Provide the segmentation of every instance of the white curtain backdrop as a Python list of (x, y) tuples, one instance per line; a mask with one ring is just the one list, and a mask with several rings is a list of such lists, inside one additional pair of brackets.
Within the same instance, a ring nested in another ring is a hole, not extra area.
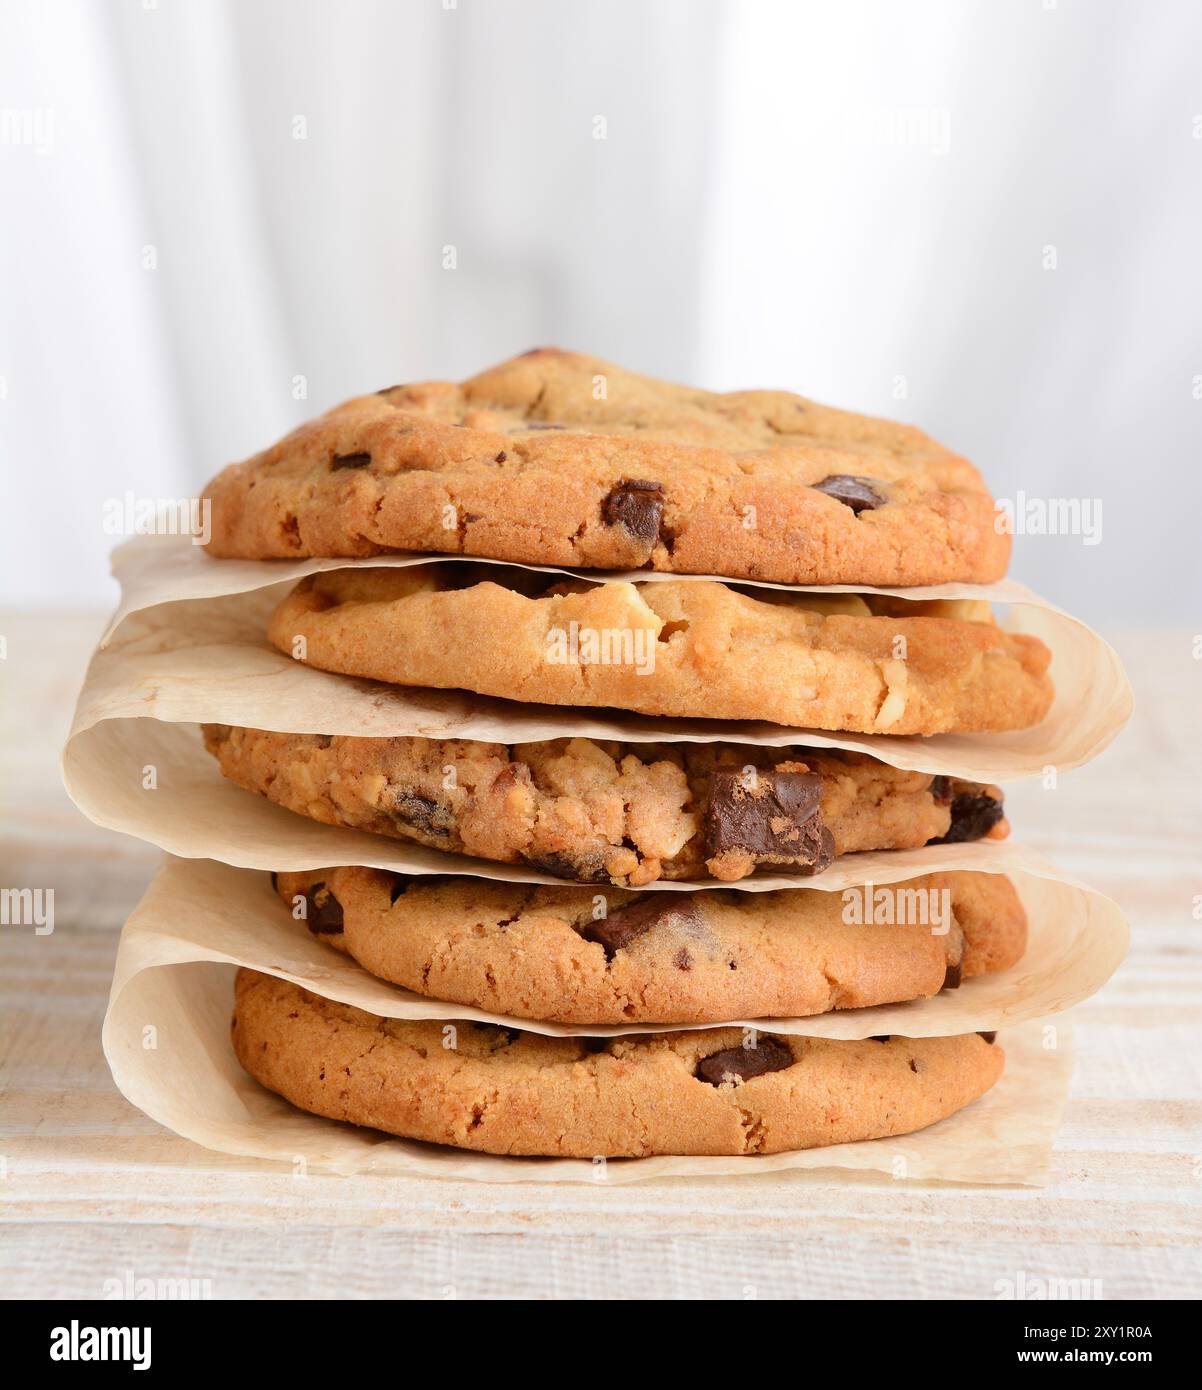
[(105, 498), (191, 494), (214, 471), (345, 396), (403, 379), (463, 374), (539, 342), (578, 347), (653, 373), (718, 388), (785, 385), (839, 405), (912, 419), (977, 461), (999, 495), (1102, 499), (1103, 538), (1019, 536), (1014, 572), (1097, 623), (1188, 620), (1202, 597), (1197, 521), (1202, 512), (1202, 8), (1188, 0), (605, 0), (55, 0), (0, 0), (0, 507), (5, 599), (22, 604), (109, 603)]

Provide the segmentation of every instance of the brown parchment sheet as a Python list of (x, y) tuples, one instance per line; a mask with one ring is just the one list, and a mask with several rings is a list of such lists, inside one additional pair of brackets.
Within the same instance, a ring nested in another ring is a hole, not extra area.
[[(506, 864), (444, 851), (362, 830), (326, 825), (281, 807), (226, 780), (204, 747), (198, 727), (146, 719), (108, 720), (70, 739), (63, 756), (64, 781), (75, 804), (95, 823), (142, 839), (182, 858), (215, 858), (239, 867), (286, 871), (356, 864), (410, 874), (461, 874), (509, 882), (559, 884), (566, 882), (524, 864)], [(1021, 844), (1021, 827), (1017, 838), (924, 846), (916, 849), (871, 851), (843, 856), (812, 878), (768, 871), (731, 883), (708, 879), (651, 882), (639, 890), (732, 889), (753, 892), (802, 886), (829, 892), (867, 883), (887, 883), (924, 874), (956, 869), (1057, 875)]]
[[(177, 722), (221, 722), (288, 732), (471, 739), (508, 744), (574, 737), (633, 742), (720, 741), (774, 747), (845, 748), (864, 752), (894, 766), (992, 783), (1068, 770), (1096, 756), (1115, 736), (1131, 713), (1130, 689), (1116, 654), (1091, 630), (1032, 595), (1013, 602), (1009, 625), (1041, 637), (1053, 651), (1052, 674), (1058, 692), (1049, 715), (1035, 728), (1007, 733), (921, 736), (835, 734), (749, 721), (684, 720), (511, 702), (457, 691), (437, 691), (355, 679), (309, 667), (272, 648), (265, 636), (269, 615), (290, 585), (275, 583), (227, 596), (145, 607), (126, 619), (92, 659), (70, 735), (76, 739), (104, 720), (146, 718)], [(1012, 594), (1022, 586), (992, 586)]]
[[(168, 858), (127, 924), (123, 948), (145, 964), (182, 963), (202, 957), (277, 975), (312, 991), (378, 1015), (410, 1019), (466, 1019), (555, 1036), (609, 1036), (718, 1026), (661, 1024), (574, 1026), (520, 1019), (425, 997), (373, 976), (350, 957), (317, 940), (270, 887), (270, 876), (210, 861)], [(888, 1034), (923, 1037), (1002, 1029), (1067, 1010), (1102, 987), (1127, 953), (1128, 927), (1117, 905), (1103, 896), (1067, 882), (1028, 874), (1010, 876), (1028, 913), (1029, 941), (1023, 960), (1007, 971), (966, 980), (959, 989), (944, 991), (928, 999), (793, 1019), (729, 1019), (730, 1025), (833, 1039), (857, 1039)]]
[[(296, 1172), (309, 1168), (494, 1181), (622, 1182), (671, 1176), (710, 1176), (803, 1170), (853, 1170), (877, 1172), (902, 1180), (1036, 1185), (1044, 1179), (1071, 1075), (1071, 1031), (1065, 1020), (1023, 1023), (1002, 1033), (998, 1041), (1006, 1050), (1006, 1070), (996, 1087), (966, 1109), (926, 1129), (907, 1136), (772, 1155), (727, 1157), (665, 1157), (601, 1161), (519, 1158), (475, 1154), (395, 1138), (307, 1114), (261, 1088), (238, 1064), (229, 1041), (233, 972), (225, 917), (205, 910), (201, 899), (179, 894), (175, 872), (219, 874), (206, 888), (222, 897), (221, 866), (170, 866), (158, 877), (123, 932), (103, 1034), (104, 1049), (119, 1090), (152, 1119), (180, 1135), (215, 1151), (287, 1162)], [(339, 998), (328, 983), (319, 991)]]
[(1046, 607), (1053, 607), (1019, 582), (1008, 578), (991, 585), (953, 583), (895, 588), (860, 585), (798, 585), (709, 574), (693, 575), (662, 572), (644, 569), (614, 571), (531, 564), (464, 555), (400, 553), (361, 558), (314, 558), (268, 561), (213, 558), (188, 536), (138, 535), (113, 549), (110, 570), (121, 587), (121, 599), (102, 641), (106, 642), (123, 621), (134, 612), (166, 603), (225, 596), (278, 584), (291, 586), (308, 575), (341, 568), (405, 567), (422, 564), (462, 562), (572, 576), (591, 581), (663, 582), (696, 579), (756, 588), (819, 593), (878, 593), (916, 600), (976, 598), (998, 604), (1033, 602)]

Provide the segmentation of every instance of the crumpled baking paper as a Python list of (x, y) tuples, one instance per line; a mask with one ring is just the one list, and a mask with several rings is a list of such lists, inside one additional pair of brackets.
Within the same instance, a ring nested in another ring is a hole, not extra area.
[[(353, 959), (318, 940), (271, 889), (269, 876), (210, 861), (169, 858), (152, 882), (126, 928), (122, 952), (154, 965), (195, 959), (198, 949), (205, 957), (277, 975), (314, 992), (378, 1015), (410, 1019), (466, 1019), (555, 1036), (610, 1036), (719, 1026), (640, 1023), (617, 1025), (577, 1026), (527, 1020), (429, 998), (373, 976)], [(1027, 873), (1012, 876), (1029, 918), (1029, 939), (1024, 958), (1010, 970), (966, 980), (962, 986), (925, 1000), (835, 1012), (797, 1019), (730, 1019), (725, 1025), (841, 1040), (887, 1035), (936, 1036), (1001, 1029), (1066, 1010), (1101, 988), (1127, 953), (1129, 929), (1116, 903), (1066, 880)]]
[[(899, 1179), (984, 1183), (1035, 1184), (1043, 1180), (1066, 1096), (1071, 1070), (1071, 1032), (1065, 1021), (1020, 1024), (1000, 1034), (1006, 1053), (1006, 1071), (992, 1090), (961, 1112), (912, 1135), (772, 1155), (595, 1160), (520, 1158), (477, 1154), (392, 1137), (308, 1114), (265, 1090), (240, 1068), (229, 1040), (234, 964), (244, 962), (291, 979), (310, 946), (286, 927), (257, 941), (254, 930), (271, 891), (264, 878), (231, 900), (230, 888), (248, 877), (220, 865), (168, 862), (123, 931), (103, 1034), (104, 1051), (119, 1090), (156, 1122), (212, 1150), (288, 1162), (295, 1171), (313, 1168), (496, 1181), (618, 1182), (663, 1177), (745, 1174), (792, 1169), (850, 1169), (883, 1172)], [(300, 980), (331, 998), (346, 998), (357, 966), (330, 950), (329, 976), (320, 982)], [(438, 1017), (471, 1018), (474, 1011), (440, 1006)], [(799, 1031), (819, 1031), (820, 1020), (809, 1020)], [(386, 1012), (403, 1013), (398, 991), (398, 1002)]]
[[(759, 723), (672, 719), (522, 704), (448, 691), (429, 691), (356, 680), (307, 668), (269, 647), (264, 636), (268, 615), (298, 579), (316, 571), (355, 565), (392, 566), (453, 562), (447, 557), (391, 556), (365, 561), (215, 561), (185, 538), (141, 536), (115, 551), (112, 568), (122, 584), (122, 600), (105, 640), (117, 657), (132, 650), (143, 685), (136, 697), (152, 701), (139, 712), (169, 719), (194, 719), (186, 687), (222, 701), (229, 715), (208, 714), (208, 719), (287, 731), (472, 738), (504, 743), (572, 736), (633, 741), (718, 740), (777, 746), (794, 744), (859, 749), (896, 766), (990, 782), (1043, 774), (1050, 765), (1064, 771), (1096, 756), (1116, 735), (1131, 713), (1131, 691), (1116, 654), (1093, 630), (1011, 579), (992, 586), (946, 585), (897, 590), (816, 585), (803, 591), (881, 593), (912, 599), (965, 598), (1009, 605), (1006, 627), (1040, 637), (1051, 649), (1056, 698), (1049, 715), (1034, 728), (1003, 733), (921, 736), (830, 734)], [(595, 581), (615, 577), (650, 582), (688, 578), (637, 571), (618, 575), (551, 569)], [(89, 677), (104, 688), (120, 682), (121, 664), (96, 661)], [(81, 700), (75, 731), (102, 717)], [(256, 685), (231, 689), (232, 675), (250, 676)], [(149, 624), (125, 628), (132, 614), (142, 614)], [(215, 606), (183, 601), (213, 599)], [(752, 587), (802, 588), (752, 583)]]

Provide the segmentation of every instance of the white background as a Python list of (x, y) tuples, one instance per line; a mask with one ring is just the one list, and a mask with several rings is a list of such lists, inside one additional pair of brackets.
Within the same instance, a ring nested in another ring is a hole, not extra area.
[[(1102, 499), (1103, 539), (1019, 537), (1013, 572), (1097, 624), (1193, 622), (1202, 590), (1202, 65), (1202, 7), (1185, 0), (822, 0), (476, 0), (318, 1), (314, 0), (4, 0), (0, 55), (0, 509), (5, 599), (26, 605), (111, 602), (101, 504), (124, 493), (178, 497), (320, 408), (396, 380), (465, 375), (533, 344), (558, 343), (706, 387), (785, 386), (838, 405), (913, 420), (978, 462), (997, 495)], [(442, 269), (444, 245), (457, 247), (458, 269)], [(293, 400), (294, 377), (307, 378), (308, 400)]]

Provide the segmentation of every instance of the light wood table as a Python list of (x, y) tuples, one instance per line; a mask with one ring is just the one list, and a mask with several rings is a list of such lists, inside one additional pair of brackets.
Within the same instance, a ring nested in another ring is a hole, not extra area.
[(995, 1281), (1035, 1276), (1101, 1280), (1104, 1297), (1197, 1296), (1202, 1289), (1202, 979), (1193, 901), (1202, 892), (1200, 700), (1202, 673), (1187, 632), (1114, 636), (1137, 690), (1137, 716), (1123, 738), (1094, 765), (1064, 777), (1055, 792), (1025, 783), (1009, 789), (1011, 822), (1046, 855), (1119, 900), (1133, 922), (1133, 952), (1109, 987), (1074, 1012), (1077, 1066), (1050, 1185), (1039, 1190), (922, 1186), (868, 1176), (799, 1173), (606, 1187), (296, 1176), (278, 1167), (209, 1153), (158, 1128), (114, 1091), (98, 1042), (119, 926), (153, 871), (157, 851), (87, 825), (57, 784), (56, 757), (98, 615), (53, 614), (0, 618), (9, 653), (3, 666), (4, 885), (55, 887), (56, 927), (49, 937), (1, 927), (4, 1050), (0, 1291), (5, 1296), (103, 1297), (108, 1279), (189, 1279), (211, 1297), (745, 1297), (808, 1296), (993, 1298)]

